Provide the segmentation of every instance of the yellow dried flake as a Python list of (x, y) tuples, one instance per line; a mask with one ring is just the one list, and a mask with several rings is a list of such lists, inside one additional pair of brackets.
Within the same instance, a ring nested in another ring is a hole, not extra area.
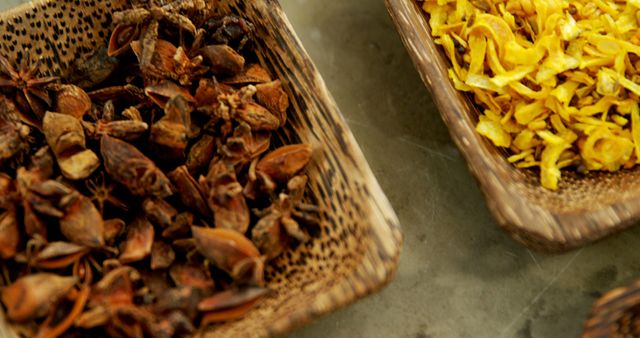
[(436, 43), (442, 45), (452, 65), (449, 74), (458, 90), (470, 92), (483, 111), (476, 128), (477, 132), (491, 140), (497, 146), (510, 150), (509, 161), (519, 168), (539, 168), (542, 187), (557, 190), (562, 169), (582, 167), (588, 170), (616, 171), (640, 163), (640, 108), (637, 103), (640, 92), (640, 0), (425, 0), (422, 7), (430, 16), (429, 21)]

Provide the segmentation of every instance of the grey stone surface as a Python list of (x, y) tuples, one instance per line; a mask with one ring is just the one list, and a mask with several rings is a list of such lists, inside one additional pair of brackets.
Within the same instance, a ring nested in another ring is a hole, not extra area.
[[(636, 228), (586, 248), (561, 255), (550, 256), (530, 251), (515, 243), (499, 229), (487, 210), (481, 193), (452, 142), (426, 90), (422, 84), (388, 16), (382, 0), (283, 0), (283, 5), (300, 38), (318, 67), (401, 220), (406, 239), (396, 280), (381, 292), (334, 313), (290, 335), (294, 338), (332, 337), (337, 338), (401, 337), (414, 338), (458, 337), (519, 338), (558, 338), (577, 337), (593, 301), (603, 292), (632, 281), (640, 273), (640, 229)], [(0, 7), (7, 7), (21, 1), (0, 0)]]

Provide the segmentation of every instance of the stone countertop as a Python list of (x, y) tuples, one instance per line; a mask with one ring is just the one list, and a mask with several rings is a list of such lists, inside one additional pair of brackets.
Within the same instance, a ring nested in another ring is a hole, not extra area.
[[(291, 338), (388, 338), (449, 338), (558, 338), (577, 337), (595, 299), (603, 292), (630, 282), (640, 275), (640, 250), (635, 250), (640, 240), (640, 228), (636, 228), (588, 247), (561, 255), (546, 255), (530, 251), (514, 242), (500, 230), (487, 209), (482, 196), (464, 161), (449, 138), (448, 132), (413, 66), (387, 13), (382, 0), (281, 0), (283, 6), (304, 45), (322, 74), (400, 219), (405, 236), (405, 243), (396, 280), (385, 289), (291, 334)], [(22, 0), (0, 0), (0, 9), (15, 5)]]

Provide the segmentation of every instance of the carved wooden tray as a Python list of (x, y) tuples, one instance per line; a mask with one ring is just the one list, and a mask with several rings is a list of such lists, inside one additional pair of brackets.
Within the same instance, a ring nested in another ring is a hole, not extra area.
[(640, 218), (640, 169), (624, 171), (617, 173), (591, 173), (584, 176), (569, 172), (563, 172), (558, 191), (554, 192), (542, 188), (535, 172), (517, 169), (507, 162), (505, 153), (480, 136), (475, 130), (478, 112), (469, 98), (455, 89), (448, 76), (448, 64), (443, 51), (433, 42), (427, 20), (416, 0), (385, 0), (388, 9), (415, 65), (439, 109), (453, 139), (465, 158), (472, 173), (476, 178), (486, 198), (487, 205), (500, 225), (516, 240), (532, 248), (547, 251), (559, 251), (571, 249), (590, 243), (635, 224)]
[[(314, 157), (307, 172), (310, 178), (308, 196), (325, 210), (318, 235), (311, 241), (289, 251), (273, 261), (267, 269), (268, 286), (275, 291), (242, 319), (211, 328), (204, 335), (208, 337), (264, 337), (281, 335), (322, 315), (331, 312), (381, 288), (393, 278), (402, 244), (402, 236), (397, 218), (371, 171), (362, 153), (317, 70), (309, 58), (276, 0), (219, 0), (220, 11), (224, 13), (236, 12), (256, 24), (258, 39), (257, 52), (261, 62), (274, 76), (282, 80), (292, 101), (288, 125), (281, 138), (311, 144), (314, 149)], [(122, 0), (39, 0), (0, 14), (0, 52), (12, 61), (21, 57), (27, 48), (42, 58), (41, 69), (44, 73), (64, 76), (69, 64), (83, 53), (105, 44), (112, 28), (110, 13), (123, 8), (128, 1)], [(14, 337), (7, 325), (0, 323), (0, 337)]]

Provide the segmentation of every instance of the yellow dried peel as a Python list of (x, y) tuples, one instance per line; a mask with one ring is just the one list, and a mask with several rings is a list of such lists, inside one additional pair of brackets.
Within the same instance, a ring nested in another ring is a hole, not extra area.
[(638, 105), (640, 93), (640, 0), (424, 0), (422, 6), (429, 15), (429, 21), (435, 41), (442, 46), (452, 65), (449, 74), (458, 90), (471, 93), (483, 111), (476, 128), (477, 132), (492, 141), (496, 146), (508, 148), (511, 154), (507, 160), (519, 168), (539, 168), (541, 183), (546, 189), (557, 190), (562, 168), (580, 168), (586, 170), (615, 171), (638, 164), (640, 157), (640, 109)]

